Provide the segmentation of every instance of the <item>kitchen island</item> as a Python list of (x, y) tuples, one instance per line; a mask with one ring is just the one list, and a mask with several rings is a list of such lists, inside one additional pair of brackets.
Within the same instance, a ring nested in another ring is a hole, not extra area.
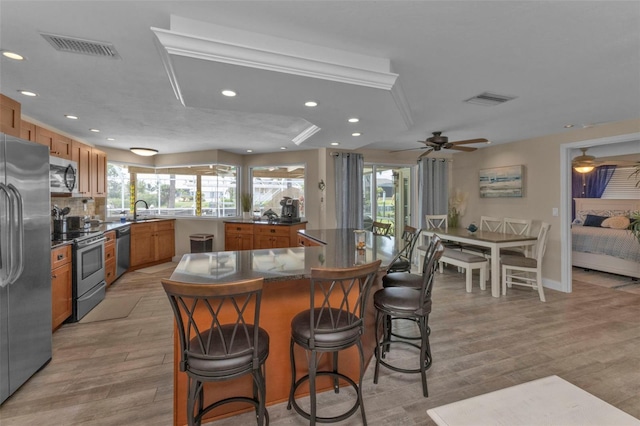
[[(300, 235), (319, 244), (314, 246), (185, 254), (171, 276), (171, 280), (187, 282), (215, 284), (264, 276), (265, 281), (262, 300), (260, 324), (270, 335), (270, 353), (266, 363), (267, 406), (288, 400), (291, 376), (289, 355), (290, 327), (291, 319), (299, 312), (309, 307), (309, 280), (311, 268), (347, 267), (382, 259), (381, 271), (372, 291), (381, 286), (381, 277), (398, 250), (399, 240), (366, 232), (366, 247), (363, 253), (356, 253), (354, 231), (349, 229), (299, 230)], [(174, 425), (186, 425), (187, 375), (179, 371), (179, 342), (174, 336)], [(251, 377), (247, 376), (230, 382), (220, 383), (207, 383), (205, 393), (205, 404), (222, 398), (226, 395), (251, 395)], [(362, 341), (367, 362), (371, 359), (376, 340), (373, 329), (375, 312), (371, 296), (367, 304), (365, 331)], [(357, 352), (355, 346), (341, 354), (340, 369), (355, 379), (358, 369)], [(252, 409), (244, 405), (230, 405), (220, 408), (231, 414)], [(331, 383), (318, 381), (318, 390), (331, 389)], [(299, 362), (300, 374), (306, 366), (306, 362)], [(304, 354), (301, 350), (295, 354), (303, 360)], [(324, 357), (322, 365), (330, 363), (330, 358)]]

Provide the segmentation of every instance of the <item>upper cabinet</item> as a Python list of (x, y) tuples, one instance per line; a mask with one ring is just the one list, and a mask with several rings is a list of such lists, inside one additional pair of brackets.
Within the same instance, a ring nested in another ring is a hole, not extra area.
[(17, 137), (21, 137), (21, 104), (18, 102), (1, 94), (0, 95), (0, 132)]
[(36, 126), (35, 125), (24, 120), (21, 120), (20, 138), (26, 140), (30, 141), (35, 142), (36, 138), (35, 134), (35, 130)]
[(106, 177), (107, 161), (106, 153), (95, 148), (91, 148), (91, 164), (90, 171), (92, 195), (95, 197), (105, 197), (107, 193), (107, 181)]
[(106, 174), (107, 162), (106, 153), (83, 143), (73, 140), (71, 149), (72, 155), (72, 160), (76, 162), (78, 167), (78, 191), (81, 196), (105, 197), (107, 190), (107, 183)]
[(91, 156), (92, 147), (72, 139), (72, 160), (76, 162), (78, 167), (78, 193), (83, 196), (92, 196), (91, 179), (91, 162), (92, 154)]
[(72, 159), (72, 143), (70, 138), (36, 125), (35, 132), (35, 142), (39, 143), (46, 146), (49, 146), (51, 155), (62, 158), (68, 159)]

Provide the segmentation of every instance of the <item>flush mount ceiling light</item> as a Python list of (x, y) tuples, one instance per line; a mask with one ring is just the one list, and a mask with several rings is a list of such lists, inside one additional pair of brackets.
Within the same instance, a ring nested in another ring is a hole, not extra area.
[(106, 140), (111, 141), (115, 141), (115, 138), (108, 137), (107, 139), (106, 137)]
[(69, 119), (76, 120), (78, 119), (78, 116), (67, 114), (65, 114), (65, 117)]
[(351, 136), (357, 137), (362, 135), (363, 134), (359, 132), (355, 132), (351, 134), (353, 135)]
[(130, 151), (138, 155), (143, 156), (152, 156), (157, 154), (158, 150), (146, 148), (134, 147), (129, 149), (131, 150)]
[(25, 59), (23, 56), (17, 53), (9, 51), (2, 51), (2, 55), (10, 59), (21, 61)]
[(304, 105), (308, 107), (314, 107), (318, 106), (318, 103), (314, 101), (306, 101)]
[(251, 153), (254, 151), (251, 149), (247, 149), (246, 151), (247, 153)]
[(330, 145), (333, 146), (339, 146), (339, 142), (331, 142)]
[(18, 90), (19, 93), (25, 96), (34, 97), (38, 96), (37, 95), (36, 93), (31, 91), (25, 90)]
[(354, 118), (349, 118), (348, 121), (350, 123), (357, 123), (359, 122), (359, 118), (353, 117)]
[(224, 90), (221, 92), (223, 96), (230, 97), (234, 97), (238, 94), (234, 91), (230, 90)]
[(92, 128), (88, 130), (90, 130), (90, 131), (95, 133), (99, 133), (101, 131), (98, 129)]

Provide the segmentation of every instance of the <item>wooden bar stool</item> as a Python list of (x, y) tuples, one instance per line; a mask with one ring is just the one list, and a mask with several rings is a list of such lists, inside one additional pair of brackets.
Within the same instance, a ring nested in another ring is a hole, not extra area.
[[(180, 341), (180, 370), (187, 373), (189, 384), (187, 403), (188, 425), (200, 425), (203, 417), (212, 410), (224, 404), (235, 402), (247, 402), (255, 407), (257, 425), (269, 424), (268, 414), (265, 407), (266, 395), (265, 362), (269, 354), (269, 334), (259, 326), (260, 308), (263, 284), (263, 278), (225, 283), (192, 284), (163, 279), (162, 284), (173, 309)], [(228, 381), (249, 374), (253, 377), (253, 397), (235, 396), (204, 406), (204, 383)]]
[[(291, 321), (291, 336), (290, 351), (292, 374), (290, 393), (287, 408), (292, 408), (313, 425), (317, 423), (331, 423), (341, 421), (351, 416), (360, 408), (363, 424), (367, 425), (362, 395), (361, 383), (364, 372), (364, 357), (361, 338), (364, 332), (364, 316), (368, 294), (381, 264), (381, 259), (372, 263), (346, 268), (311, 268), (310, 309), (298, 313)], [(329, 417), (321, 417), (317, 415), (316, 377), (327, 376), (332, 377), (335, 394), (339, 392), (339, 380), (346, 381), (356, 391), (357, 397), (352, 407), (344, 413)], [(338, 371), (338, 352), (356, 345), (359, 355), (359, 378), (358, 382)], [(296, 379), (296, 365), (294, 353), (295, 344), (308, 351), (308, 374)], [(295, 393), (299, 386), (309, 381), (310, 403), (309, 413), (301, 408), (295, 398)], [(325, 353), (332, 354), (332, 370), (318, 370), (319, 356)]]

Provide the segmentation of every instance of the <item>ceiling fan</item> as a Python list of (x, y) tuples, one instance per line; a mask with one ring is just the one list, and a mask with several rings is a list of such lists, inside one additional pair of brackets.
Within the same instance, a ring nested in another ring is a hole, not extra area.
[(442, 136), (442, 132), (432, 132), (432, 136), (423, 141), (417, 141), (426, 145), (425, 147), (415, 148), (393, 151), (394, 152), (422, 149), (428, 149), (417, 158), (419, 159), (428, 155), (434, 151), (440, 151), (442, 148), (468, 152), (474, 151), (478, 148), (461, 146), (462, 145), (487, 142), (489, 140), (482, 138), (473, 139), (451, 142), (449, 142), (447, 136)]
[(640, 163), (626, 160), (612, 160), (608, 161), (604, 159), (597, 160), (595, 156), (585, 154), (589, 148), (580, 148), (582, 154), (572, 159), (572, 168), (576, 171), (580, 173), (588, 173), (592, 171), (595, 167), (606, 165), (615, 165), (621, 167), (630, 166), (634, 166)]

